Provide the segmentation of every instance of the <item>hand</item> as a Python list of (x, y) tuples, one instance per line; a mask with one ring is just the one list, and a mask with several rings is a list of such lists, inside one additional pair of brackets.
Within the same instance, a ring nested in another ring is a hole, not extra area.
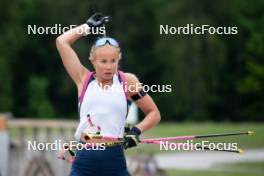
[(100, 26), (104, 24), (109, 21), (110, 21), (111, 17), (109, 16), (104, 16), (104, 15), (100, 13), (96, 13), (92, 15), (86, 22), (87, 25), (88, 23), (89, 27), (95, 27)]
[(141, 130), (139, 128), (135, 127), (134, 127), (131, 129), (125, 134), (124, 139), (124, 146), (125, 150), (129, 148), (137, 146), (138, 143), (140, 142), (139, 137), (141, 133)]

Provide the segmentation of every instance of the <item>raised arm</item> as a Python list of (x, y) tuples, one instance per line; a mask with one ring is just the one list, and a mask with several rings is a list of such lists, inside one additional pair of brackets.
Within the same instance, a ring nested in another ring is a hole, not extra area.
[(76, 53), (71, 46), (76, 40), (83, 36), (83, 34), (79, 31), (85, 31), (88, 26), (87, 24), (83, 24), (64, 33), (58, 37), (57, 37), (56, 41), (56, 45), (62, 60), (65, 68), (72, 79), (75, 83), (79, 90), (84, 80), (85, 75), (88, 71), (81, 63)]
[(89, 30), (88, 28), (91, 27), (98, 27), (106, 23), (110, 20), (110, 16), (105, 16), (100, 13), (94, 13), (86, 22), (86, 23), (70, 30), (59, 36), (56, 40), (56, 45), (59, 52), (64, 65), (68, 73), (75, 83), (78, 89), (78, 95), (81, 95), (80, 94), (85, 77), (86, 73), (90, 71), (82, 65), (76, 53), (71, 46), (76, 40), (83, 36), (88, 34)]

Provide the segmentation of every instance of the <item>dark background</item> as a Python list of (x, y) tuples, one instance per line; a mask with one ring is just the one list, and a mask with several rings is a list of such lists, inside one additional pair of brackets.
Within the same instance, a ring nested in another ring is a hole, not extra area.
[[(102, 0), (98, 1), (28, 0), (0, 1), (0, 112), (12, 112), (15, 117), (54, 118), (77, 118), (77, 92), (75, 86), (66, 73), (55, 46), (56, 35), (27, 34), (27, 25), (48, 26), (59, 24), (66, 26), (73, 24), (82, 24), (96, 10), (108, 15), (112, 16), (113, 21), (107, 26), (108, 34), (118, 40), (121, 44), (123, 55), (121, 63), (122, 70), (136, 74), (144, 84), (171, 84), (173, 92), (169, 93), (151, 93), (162, 114), (162, 121), (263, 121), (264, 107), (264, 32), (264, 1), (260, 0), (249, 1), (231, 0), (214, 1), (206, 0), (199, 1), (191, 0), (179, 0), (175, 1), (165, 0), (127, 1), (114, 1)], [(189, 23), (198, 26), (205, 24), (213, 26), (238, 26), (238, 35), (211, 35), (207, 34), (201, 35), (159, 35), (159, 25), (184, 26)], [(94, 37), (89, 36), (80, 40), (73, 45), (84, 65), (91, 69), (88, 59), (89, 50)]]

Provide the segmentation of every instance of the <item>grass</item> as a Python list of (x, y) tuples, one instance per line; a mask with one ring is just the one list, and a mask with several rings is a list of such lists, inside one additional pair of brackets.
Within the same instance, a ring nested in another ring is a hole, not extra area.
[[(186, 135), (210, 134), (215, 133), (239, 132), (251, 130), (256, 134), (248, 136), (249, 135), (243, 136), (234, 136), (219, 138), (213, 138), (205, 139), (211, 142), (227, 142), (238, 143), (238, 147), (244, 149), (264, 148), (264, 123), (209, 123), (161, 123), (156, 127), (146, 132), (142, 137), (142, 138), (171, 136)], [(152, 153), (169, 152), (167, 151), (159, 151), (159, 145), (153, 145), (145, 144), (130, 150), (126, 152), (128, 155), (142, 152), (143, 153)], [(198, 142), (202, 140), (196, 140), (193, 142)], [(180, 141), (183, 142), (185, 141)]]
[[(260, 148), (264, 148), (264, 123), (205, 123), (177, 123), (173, 122), (171, 123), (162, 123), (150, 130), (146, 132), (142, 135), (142, 138), (157, 137), (173, 136), (184, 135), (205, 134), (218, 133), (235, 132), (246, 131), (251, 130), (255, 132), (255, 134), (250, 136), (238, 136), (218, 138), (218, 139), (214, 138), (206, 139), (206, 140), (214, 142), (234, 142), (238, 143), (239, 148), (247, 149)], [(159, 145), (144, 144), (129, 150), (125, 153), (129, 155), (136, 153), (152, 153), (169, 152), (167, 151), (159, 151)], [(19, 134), (19, 130), (10, 128), (9, 133), (12, 137), (17, 138)], [(24, 134), (26, 138), (32, 138), (33, 133), (32, 129), (25, 129), (25, 134)], [(53, 134), (58, 133), (59, 129), (55, 129)], [(193, 142), (198, 142), (201, 140), (196, 140)], [(184, 142), (183, 140), (179, 142)]]
[(214, 170), (189, 170), (175, 169), (167, 170), (166, 172), (168, 176), (178, 176), (176, 175), (183, 176), (193, 176), (191, 175), (200, 176), (249, 176), (247, 175), (254, 176), (262, 176), (264, 172), (264, 162), (242, 162), (240, 163), (224, 165), (220, 166), (218, 169)]
[(215, 142), (222, 141), (231, 141), (238, 142), (244, 148), (264, 148), (264, 139), (263, 141), (264, 133), (264, 123), (236, 123), (238, 124), (230, 123), (165, 123), (159, 125), (146, 133), (147, 136), (172, 136), (183, 135), (206, 134), (218, 133), (235, 132), (246, 131), (250, 130), (255, 132), (255, 134), (250, 136), (240, 136), (226, 137), (219, 139), (209, 139), (207, 140), (217, 141)]
[(264, 175), (264, 161), (262, 162), (242, 162), (229, 165), (231, 164), (227, 164), (223, 165), (222, 166), (221, 168), (225, 168), (225, 170), (229, 170), (233, 171), (232, 170), (244, 172), (259, 173), (263, 173)]
[[(156, 127), (146, 132), (142, 136), (142, 138), (159, 137), (164, 137), (184, 135), (209, 134), (215, 133), (238, 132), (251, 130), (255, 132), (255, 134), (250, 136), (241, 136), (225, 137), (217, 139), (213, 138), (208, 139), (208, 141), (219, 142), (237, 142), (240, 148), (246, 149), (264, 148), (264, 123), (198, 123), (174, 123), (161, 123)], [(224, 176), (258, 176), (263, 175), (264, 171), (264, 162), (246, 162), (241, 163), (231, 164), (225, 165), (221, 165), (217, 167), (213, 170), (194, 170), (174, 169), (166, 170), (168, 176), (193, 176), (191, 175), (200, 176)], [(169, 151), (160, 151), (158, 145), (151, 145), (145, 144), (126, 151), (126, 155), (130, 155), (135, 154), (139, 155), (140, 153), (149, 154), (164, 152), (171, 152)], [(9, 134), (13, 137), (17, 138), (19, 135), (19, 131), (16, 129), (10, 129)], [(33, 133), (32, 129), (25, 129), (25, 137), (28, 138), (32, 137)], [(55, 129), (54, 131), (55, 135), (59, 133), (59, 129)]]
[[(174, 123), (161, 123), (156, 127), (146, 132), (142, 136), (142, 138), (159, 137), (164, 137), (184, 135), (208, 134), (217, 133), (236, 132), (252, 130), (256, 134), (249, 136), (241, 136), (225, 137), (217, 139), (213, 138), (208, 139), (209, 141), (218, 142), (237, 142), (240, 148), (246, 149), (264, 148), (264, 123), (199, 123)], [(244, 163), (231, 164), (225, 165), (221, 165), (212, 170), (194, 170), (174, 169), (166, 170), (167, 176), (193, 176), (191, 175), (200, 176), (258, 176), (263, 175), (264, 171), (264, 162), (250, 162)], [(174, 151), (160, 151), (158, 145), (152, 145), (144, 144), (132, 149), (126, 150), (126, 155), (131, 155), (135, 154), (139, 155), (141, 153), (147, 154), (151, 154), (163, 152), (176, 152)], [(16, 129), (10, 129), (9, 134), (14, 137), (18, 137), (19, 133)], [(25, 137), (29, 137), (33, 135), (32, 129), (25, 129)], [(59, 129), (55, 130), (55, 134), (59, 133)]]

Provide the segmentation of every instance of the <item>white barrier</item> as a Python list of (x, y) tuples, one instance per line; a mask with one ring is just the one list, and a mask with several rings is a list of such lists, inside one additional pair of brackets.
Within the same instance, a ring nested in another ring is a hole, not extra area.
[(1, 152), (0, 169), (0, 176), (8, 176), (8, 169), (9, 147), (9, 140), (7, 132), (7, 115), (3, 114), (0, 114), (0, 144)]

